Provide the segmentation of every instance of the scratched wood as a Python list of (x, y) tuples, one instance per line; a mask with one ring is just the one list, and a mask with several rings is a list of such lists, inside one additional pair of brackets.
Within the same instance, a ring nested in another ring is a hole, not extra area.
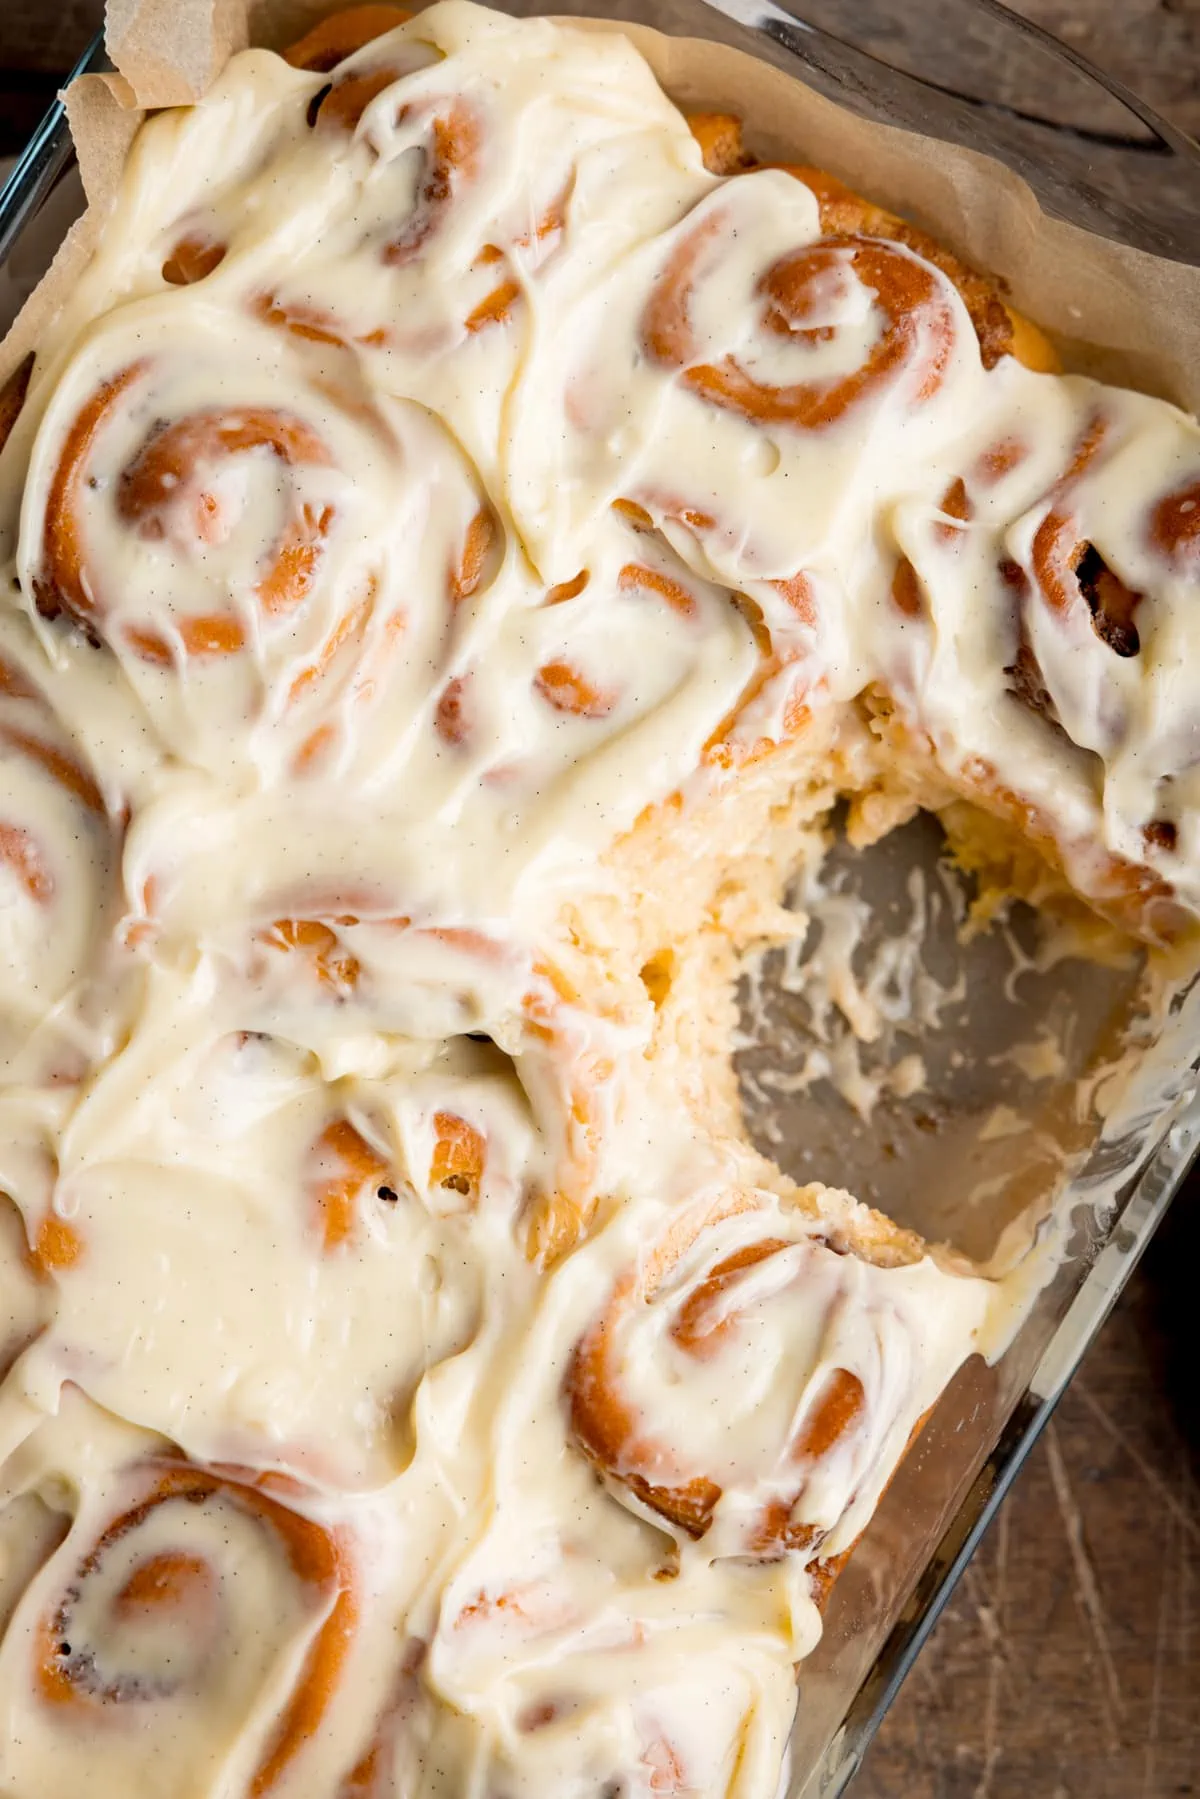
[[(1035, 21), (1096, 63), (1111, 72), (1166, 117), (1194, 137), (1200, 140), (1200, 0), (1005, 0), (1011, 9)], [(895, 0), (895, 4), (919, 6), (921, 0)], [(853, 14), (855, 0), (844, 0), (848, 17)]]
[[(854, 1790), (854, 1799), (1180, 1799), (1200, 1792), (1200, 1351), (1194, 1270), (1200, 1267), (1200, 1183), (1198, 1178), (1185, 1190), (1017, 1483), (876, 1740)], [(1200, 0), (1015, 0), (1015, 6), (1117, 75), (1183, 128), (1200, 137)], [(0, 0), (0, 153), (17, 147), (99, 19), (100, 0)], [(848, 31), (868, 0), (842, 0)], [(909, 25), (922, 0), (892, 0)]]

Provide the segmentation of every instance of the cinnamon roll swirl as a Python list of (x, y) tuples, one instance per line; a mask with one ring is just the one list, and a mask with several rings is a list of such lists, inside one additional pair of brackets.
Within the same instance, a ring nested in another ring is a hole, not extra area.
[[(868, 1249), (866, 1231), (857, 1245), (852, 1212), (839, 1230), (824, 1216), (782, 1208), (762, 1194), (734, 1191), (699, 1203), (679, 1217), (621, 1280), (577, 1346), (565, 1386), (575, 1440), (615, 1489), (692, 1537), (707, 1537), (710, 1553), (770, 1557), (797, 1550), (805, 1559), (826, 1560), (850, 1548), (932, 1402), (970, 1346), (972, 1323), (982, 1321), (987, 1300), (979, 1282), (950, 1280), (901, 1241)], [(929, 1314), (928, 1294), (938, 1294), (936, 1324)]]
[(22, 1660), (29, 1714), (21, 1742), (6, 1753), (6, 1775), (17, 1778), (47, 1755), (53, 1769), (45, 1793), (64, 1793), (80, 1778), (107, 1781), (117, 1768), (133, 1773), (154, 1793), (231, 1777), (228, 1742), (259, 1713), (267, 1724), (240, 1789), (257, 1795), (277, 1792), (304, 1762), (342, 1683), (360, 1615), (360, 1552), (349, 1529), (323, 1525), (296, 1505), (302, 1495), (281, 1496), (250, 1479), (177, 1461), (147, 1459), (118, 1470), (106, 1490), (88, 1492), (60, 1546), (49, 1556), (21, 1606), (25, 1627), (5, 1642), (4, 1661)]

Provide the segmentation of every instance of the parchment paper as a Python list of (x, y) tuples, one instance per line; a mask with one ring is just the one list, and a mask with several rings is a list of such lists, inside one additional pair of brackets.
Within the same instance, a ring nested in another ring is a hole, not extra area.
[[(973, 264), (1004, 277), (1015, 305), (1054, 335), (1069, 365), (1173, 399), (1193, 411), (1200, 409), (1200, 270), (1116, 244), (1045, 215), (1025, 182), (997, 162), (970, 150), (857, 118), (782, 71), (733, 48), (621, 23), (651, 64), (666, 91), (683, 106), (736, 112), (744, 119), (750, 147), (765, 158), (811, 162), (825, 167), (868, 196), (917, 221)], [(64, 96), (89, 204), (0, 348), (0, 384), (26, 357), (84, 265), (113, 200), (129, 145), (147, 109), (193, 101), (203, 94), (231, 53), (251, 42), (279, 49), (337, 6), (326, 0), (108, 0), (106, 28), (109, 51), (119, 76), (83, 76)]]

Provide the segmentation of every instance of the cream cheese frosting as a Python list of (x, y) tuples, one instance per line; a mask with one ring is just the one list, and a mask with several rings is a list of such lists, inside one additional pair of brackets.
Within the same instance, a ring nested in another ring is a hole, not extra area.
[(934, 788), (1014, 813), (1094, 904), (1132, 895), (1151, 938), (1200, 907), (1192, 680), (1200, 522), (1200, 433), (1167, 403), (982, 356), (954, 282), (905, 243), (824, 235), (815, 191), (781, 168), (712, 176), (686, 124), (629, 41), (443, 0), (324, 77), (254, 49), (235, 56), (204, 99), (143, 126), (94, 259), (48, 330), (0, 468), (0, 1175), (6, 1323), (0, 1405), (0, 1787), (18, 1799), (77, 1795), (626, 1799), (665, 1794), (761, 1799), (779, 1784), (800, 1660), (820, 1635), (819, 1597), (948, 1380), (970, 1354), (996, 1355), (1013, 1325), (1013, 1293), (826, 1187), (787, 1191), (658, 1065), (650, 978), (629, 1003), (616, 949), (563, 940), (563, 908), (598, 893), (636, 914), (613, 846), (738, 804), (748, 782), (788, 781), (806, 742), (834, 770), (840, 730), (882, 696)]

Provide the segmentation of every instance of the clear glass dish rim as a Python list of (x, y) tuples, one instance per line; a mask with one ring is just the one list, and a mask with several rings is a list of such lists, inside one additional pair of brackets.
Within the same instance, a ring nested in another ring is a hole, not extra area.
[[(1165, 117), (1117, 77), (1032, 20), (1016, 12), (1002, 0), (958, 0), (964, 9), (997, 21), (1002, 30), (1037, 46), (1050, 60), (1058, 62), (1103, 89), (1154, 133), (1172, 152), (1193, 163), (1200, 173), (1200, 143)], [(877, 52), (864, 50), (824, 26), (816, 26), (789, 12), (789, 0), (702, 0), (710, 8), (745, 25), (771, 18), (790, 21), (806, 33), (843, 47), (925, 89), (1007, 114), (1015, 111), (1005, 103), (964, 96), (910, 70), (900, 70)], [(1077, 128), (1029, 114), (1018, 114), (1029, 122), (1052, 126), (1072, 134), (1087, 135)]]
[[(831, 1799), (845, 1792), (896, 1695), (952, 1595), (968, 1562), (1026, 1461), (1083, 1358), (1116, 1303), (1200, 1149), (1200, 1087), (1194, 1086), (1135, 1177), (1108, 1225), (1104, 1242), (1040, 1357), (1028, 1383), (922, 1569), (905, 1606), (853, 1696), (818, 1765), (802, 1789), (786, 1789), (798, 1799)], [(75, 159), (64, 102), (58, 97), (40, 123), (0, 189), (0, 267), (57, 181)], [(992, 16), (1107, 90), (1200, 173), (1200, 146), (1088, 59), (996, 0), (969, 0), (969, 5)], [(111, 70), (102, 31), (92, 40), (65, 81), (64, 89), (81, 75)], [(836, 35), (805, 23), (773, 0), (753, 0), (756, 21), (774, 16), (838, 44)], [(700, 0), (709, 10), (746, 25), (745, 0)], [(604, 14), (603, 0), (596, 0), (596, 16)]]
[(1200, 1150), (1200, 1091), (1194, 1088), (1131, 1184), (1126, 1200), (1113, 1212), (1104, 1242), (1036, 1364), (1027, 1385), (917, 1579), (901, 1617), (892, 1628), (853, 1698), (811, 1779), (793, 1799), (834, 1799), (846, 1790), (905, 1679), (952, 1596), (962, 1574), (1087, 1353), (1120, 1296)]

